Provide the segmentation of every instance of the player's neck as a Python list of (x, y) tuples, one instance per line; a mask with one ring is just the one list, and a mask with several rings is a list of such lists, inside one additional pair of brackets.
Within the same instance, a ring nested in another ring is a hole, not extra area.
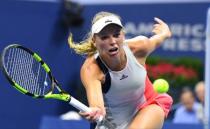
[(104, 62), (108, 67), (110, 69), (113, 71), (119, 71), (123, 70), (126, 66), (127, 62), (127, 58), (124, 50), (122, 50), (119, 52), (119, 56), (115, 57), (105, 57), (103, 58), (102, 56), (102, 59)]

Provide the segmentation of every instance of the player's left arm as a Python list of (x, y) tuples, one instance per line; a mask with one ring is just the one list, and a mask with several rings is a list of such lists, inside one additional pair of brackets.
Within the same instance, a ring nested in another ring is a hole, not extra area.
[(151, 45), (150, 51), (152, 51), (163, 43), (164, 40), (171, 37), (172, 35), (172, 34), (169, 27), (165, 22), (160, 19), (156, 17), (154, 19), (156, 22), (156, 24), (154, 24), (152, 32), (155, 34), (153, 36), (149, 38), (149, 41)]
[(164, 40), (168, 38), (172, 35), (170, 30), (168, 26), (165, 22), (158, 18), (154, 18), (154, 19), (156, 22), (156, 24), (154, 24), (152, 32), (155, 34), (149, 38), (144, 36), (138, 36), (134, 38), (126, 40), (126, 41), (128, 44), (128, 45), (136, 57), (139, 58), (146, 57), (159, 46), (163, 43)]

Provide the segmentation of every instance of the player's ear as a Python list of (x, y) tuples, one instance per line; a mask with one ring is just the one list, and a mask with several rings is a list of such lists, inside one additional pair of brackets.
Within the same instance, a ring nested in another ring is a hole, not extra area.
[(93, 36), (92, 41), (92, 42), (94, 46), (95, 48), (96, 46), (96, 44), (95, 39), (96, 41), (95, 36)]

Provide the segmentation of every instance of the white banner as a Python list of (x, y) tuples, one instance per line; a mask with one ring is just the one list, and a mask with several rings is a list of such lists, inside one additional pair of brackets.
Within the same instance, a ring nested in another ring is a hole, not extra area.
[(206, 88), (205, 93), (205, 119), (206, 117), (205, 129), (210, 129), (210, 121), (209, 119), (210, 113), (209, 109), (210, 111), (210, 101), (209, 97), (210, 91), (210, 8), (208, 9), (207, 20), (206, 36), (206, 47), (205, 62), (205, 90)]

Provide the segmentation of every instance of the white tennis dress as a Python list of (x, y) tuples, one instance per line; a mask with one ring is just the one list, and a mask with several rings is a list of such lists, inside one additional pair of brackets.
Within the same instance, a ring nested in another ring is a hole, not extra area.
[[(138, 62), (128, 46), (126, 43), (123, 47), (125, 51), (127, 59), (127, 63), (124, 69), (120, 71), (113, 71), (107, 67), (105, 63), (102, 63), (108, 68), (108, 73), (104, 73), (110, 75), (110, 86), (109, 90), (105, 93), (104, 94), (104, 99), (106, 110), (106, 114), (107, 112), (106, 118), (116, 125), (116, 129), (126, 129), (131, 120), (138, 110), (137, 107), (145, 102), (145, 95), (144, 97), (145, 86), (146, 72), (145, 67), (138, 63)], [(99, 58), (97, 53), (94, 57)], [(100, 60), (103, 62), (102, 59)]]

